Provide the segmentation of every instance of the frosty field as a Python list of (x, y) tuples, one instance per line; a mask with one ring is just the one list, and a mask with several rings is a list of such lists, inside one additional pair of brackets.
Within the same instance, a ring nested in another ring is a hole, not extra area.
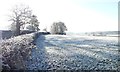
[(36, 41), (35, 43), (37, 46), (37, 48), (33, 49), (31, 53), (31, 55), (26, 63), (27, 63), (27, 68), (30, 69), (35, 69), (50, 70), (55, 69), (59, 70), (64, 69), (75, 69), (92, 70), (117, 70), (119, 66), (118, 61), (119, 57), (118, 52), (118, 37), (114, 37), (100, 36), (88, 36), (70, 35), (40, 35)]

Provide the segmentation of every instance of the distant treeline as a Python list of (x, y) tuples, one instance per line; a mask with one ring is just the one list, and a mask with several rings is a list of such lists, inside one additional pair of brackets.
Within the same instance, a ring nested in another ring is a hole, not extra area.
[(102, 36), (115, 35), (120, 35), (120, 31), (102, 31), (100, 32), (86, 32), (85, 35), (89, 35), (98, 36)]
[(90, 36), (120, 36), (120, 31), (101, 31), (97, 32), (82, 32), (76, 33), (72, 32), (68, 32), (67, 35), (81, 35), (85, 36), (83, 35)]

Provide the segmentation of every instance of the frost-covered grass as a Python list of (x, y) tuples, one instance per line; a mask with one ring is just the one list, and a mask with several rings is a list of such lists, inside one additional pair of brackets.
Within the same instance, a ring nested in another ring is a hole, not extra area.
[(34, 34), (25, 34), (27, 35), (23, 35), (12, 38), (6, 40), (2, 40), (0, 45), (1, 53), (0, 55), (2, 56), (2, 66), (4, 70), (9, 69), (26, 69), (26, 66), (25, 61), (26, 61), (28, 57), (31, 52), (31, 49), (35, 47), (33, 44), (34, 38)]
[(118, 50), (118, 38), (116, 37), (95, 36), (89, 36), (71, 35), (40, 35), (36, 42), (37, 47), (36, 48), (32, 50), (31, 56), (29, 57), (29, 61), (27, 62), (28, 66), (27, 64), (28, 69), (40, 69), (44, 70), (49, 69), (47, 70), (56, 69), (60, 70), (63, 69), (75, 69), (92, 70), (117, 70), (119, 66), (118, 63), (118, 57), (119, 59)]
[[(118, 47), (119, 49), (118, 42), (118, 37), (114, 37), (98, 36), (89, 36), (71, 35), (42, 35), (36, 34), (38, 35), (32, 34), (26, 34), (28, 35), (24, 35), (13, 38), (6, 40), (2, 41), (0, 45), (1, 48), (0, 49), (2, 49), (3, 59), (3, 63), (5, 68), (20, 69), (33, 69), (48, 70), (57, 69), (57, 70), (70, 69), (74, 69), (91, 70), (116, 70), (120, 67), (118, 63), (118, 58), (120, 61), (120, 57), (118, 54)], [(7, 63), (9, 67), (5, 67), (5, 66)], [(33, 45), (33, 40), (34, 42), (35, 45)], [(38, 38), (36, 37), (39, 36)], [(36, 42), (35, 40), (36, 38)]]

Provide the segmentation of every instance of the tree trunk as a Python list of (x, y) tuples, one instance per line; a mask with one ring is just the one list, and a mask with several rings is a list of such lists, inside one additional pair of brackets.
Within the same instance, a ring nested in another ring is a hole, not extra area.
[(16, 29), (14, 35), (16, 36), (20, 35), (20, 27), (19, 18), (17, 18), (16, 23)]

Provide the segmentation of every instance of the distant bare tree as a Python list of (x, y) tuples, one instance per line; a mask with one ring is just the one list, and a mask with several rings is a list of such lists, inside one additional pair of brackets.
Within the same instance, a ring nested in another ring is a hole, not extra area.
[(43, 31), (47, 32), (47, 28), (46, 26), (43, 30)]
[(51, 27), (50, 32), (53, 34), (65, 34), (65, 31), (67, 31), (67, 28), (63, 22), (54, 22)]
[[(8, 21), (12, 21), (12, 26), (16, 26), (15, 27), (14, 29), (16, 30), (12, 30), (15, 32), (14, 33), (15, 36), (20, 35), (20, 28), (23, 27), (24, 29), (24, 25), (28, 23), (30, 19), (32, 14), (32, 11), (28, 6), (22, 5), (18, 6), (14, 6), (16, 7), (12, 9), (12, 15), (10, 16), (10, 20)], [(12, 27), (12, 28), (13, 28), (14, 27)]]

